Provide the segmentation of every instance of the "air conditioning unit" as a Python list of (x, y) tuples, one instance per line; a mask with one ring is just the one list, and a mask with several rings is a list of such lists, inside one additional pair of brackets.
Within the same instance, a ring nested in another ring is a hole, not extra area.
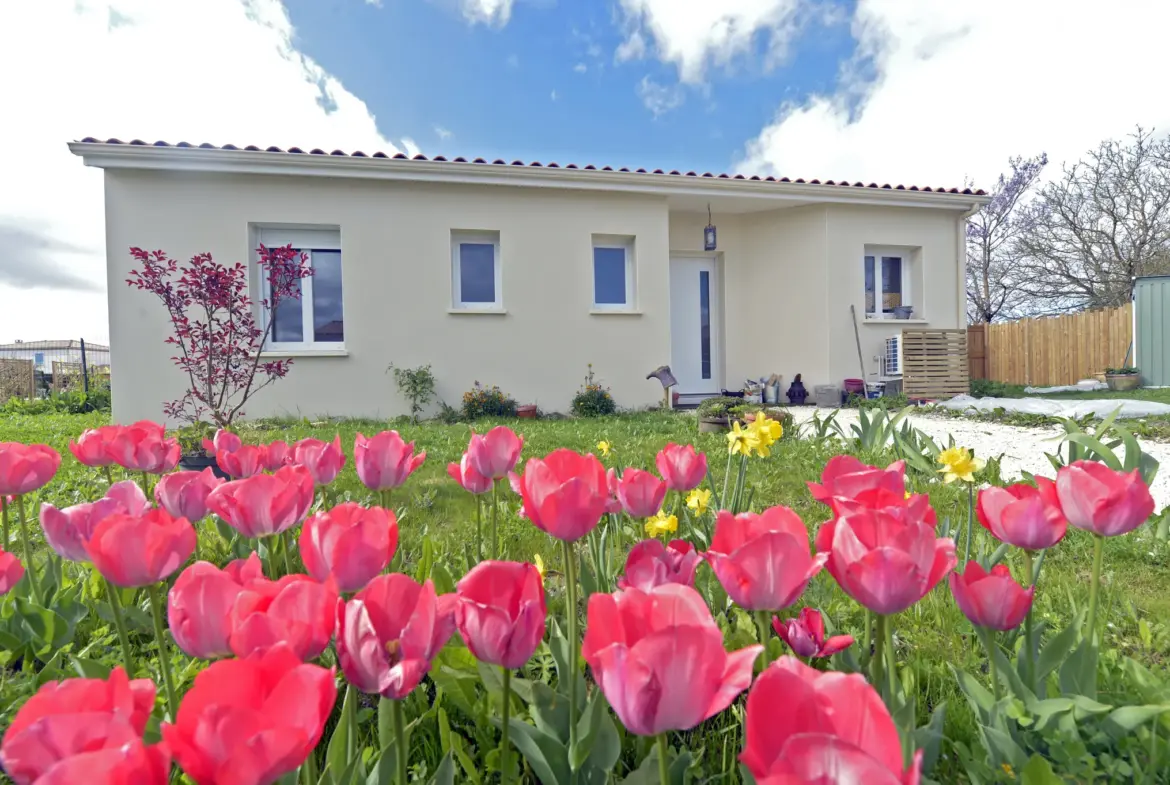
[(902, 334), (900, 333), (886, 339), (885, 351), (882, 361), (882, 376), (899, 376), (903, 374), (903, 341)]

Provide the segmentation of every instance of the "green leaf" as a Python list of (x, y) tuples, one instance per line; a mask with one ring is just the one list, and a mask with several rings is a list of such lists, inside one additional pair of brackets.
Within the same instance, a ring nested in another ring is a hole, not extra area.
[(89, 678), (108, 679), (112, 668), (93, 660), (79, 658), (71, 655), (70, 660), (74, 670), (80, 678)]
[[(524, 756), (539, 781), (544, 785), (568, 785), (570, 781), (568, 751), (563, 743), (546, 732), (512, 717), (509, 722), (511, 741)], [(494, 717), (492, 723), (498, 727), (502, 724)]]
[[(568, 682), (570, 658), (578, 656), (578, 652), (571, 649), (568, 640), (562, 632), (556, 620), (550, 620), (549, 648), (552, 655), (558, 676), (558, 692), (568, 697), (570, 693)], [(579, 668), (576, 687), (577, 693), (577, 706), (583, 706), (585, 701), (585, 682)]]
[(1066, 437), (1069, 442), (1084, 446), (1104, 464), (1115, 471), (1122, 471), (1122, 465), (1114, 452), (1096, 438), (1082, 433), (1074, 433)]
[(570, 768), (576, 772), (589, 757), (600, 732), (602, 719), (608, 710), (605, 701), (600, 698), (600, 690), (595, 690), (585, 710), (577, 723), (577, 734), (576, 744), (570, 747)]
[(568, 696), (560, 694), (543, 682), (535, 680), (532, 684), (532, 701), (530, 705), (530, 713), (537, 727), (563, 742), (568, 742), (570, 721), (569, 714)]
[(1074, 645), (1083, 621), (1083, 614), (1077, 614), (1068, 627), (1052, 638), (1040, 652), (1037, 662), (1036, 675), (1037, 684), (1043, 684), (1048, 675), (1057, 669), (1065, 660), (1070, 650)]
[(392, 740), (386, 747), (381, 750), (377, 763), (366, 779), (366, 785), (393, 785), (396, 776), (397, 758), (398, 753), (396, 742)]
[(1060, 668), (1059, 675), (1061, 690), (1065, 695), (1082, 696), (1095, 700), (1097, 693), (1097, 673), (1098, 651), (1090, 638), (1086, 638), (1077, 647)]
[(356, 690), (352, 685), (348, 685), (344, 698), (340, 718), (331, 736), (326, 753), (326, 774), (331, 774), (334, 785), (342, 785), (341, 774), (354, 766), (356, 761), (350, 761), (350, 752), (351, 744), (351, 733), (355, 733), (356, 729), (350, 729), (351, 708), (357, 699)]
[[(651, 748), (650, 752), (638, 768), (623, 779), (621, 785), (660, 785), (661, 781), (658, 763), (658, 747), (655, 743)], [(685, 785), (689, 779), (687, 775), (691, 760), (689, 751), (683, 751), (672, 760), (668, 769), (669, 785)]]
[(994, 702), (993, 695), (968, 673), (952, 666), (958, 685), (966, 697), (973, 711), (980, 720), (980, 724), (986, 724), (990, 715)]
[(428, 785), (454, 785), (455, 767), (450, 753), (447, 753), (440, 762), (434, 775), (428, 781)]
[(1034, 754), (1020, 772), (1020, 785), (1063, 785), (1064, 781), (1053, 772), (1049, 762), (1038, 754)]
[(617, 728), (609, 711), (604, 711), (591, 754), (587, 762), (588, 766), (606, 773), (612, 772), (620, 757), (621, 751), (621, 740)]
[(1126, 706), (1115, 709), (1105, 718), (1106, 725), (1109, 730), (1117, 739), (1121, 739), (1149, 721), (1158, 717), (1162, 714), (1170, 712), (1170, 703), (1160, 705), (1150, 705)]
[(938, 704), (933, 711), (928, 722), (914, 731), (913, 737), (914, 747), (923, 751), (923, 773), (930, 774), (937, 762), (941, 747), (946, 710), (946, 701)]
[(994, 764), (999, 765), (1006, 763), (1014, 768), (1021, 769), (1025, 764), (1026, 760), (1025, 753), (1013, 739), (1007, 733), (996, 728), (984, 725), (979, 729), (984, 739), (986, 746)]

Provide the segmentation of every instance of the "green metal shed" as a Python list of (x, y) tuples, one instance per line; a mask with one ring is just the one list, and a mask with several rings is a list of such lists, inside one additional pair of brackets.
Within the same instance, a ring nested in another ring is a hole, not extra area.
[(1170, 275), (1140, 277), (1135, 280), (1134, 297), (1134, 363), (1140, 370), (1144, 385), (1156, 387), (1170, 386)]

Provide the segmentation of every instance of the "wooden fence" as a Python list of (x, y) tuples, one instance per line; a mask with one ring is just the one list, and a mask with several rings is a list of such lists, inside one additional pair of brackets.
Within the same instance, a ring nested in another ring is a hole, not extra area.
[(35, 366), (33, 360), (0, 358), (0, 405), (13, 397), (26, 398), (32, 398), (34, 394), (35, 376)]
[(1023, 385), (1042, 386), (1071, 385), (1106, 369), (1132, 363), (1132, 304), (1116, 308), (987, 325), (976, 325), (968, 328), (968, 341), (973, 350), (970, 357), (971, 377)]
[(903, 393), (910, 398), (942, 399), (969, 392), (967, 331), (962, 329), (948, 330), (934, 329), (930, 330), (906, 330), (902, 332), (903, 372)]

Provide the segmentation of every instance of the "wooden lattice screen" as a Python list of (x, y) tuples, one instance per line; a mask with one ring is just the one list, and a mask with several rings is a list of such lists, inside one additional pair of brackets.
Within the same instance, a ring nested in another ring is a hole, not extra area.
[(4, 403), (11, 398), (16, 397), (29, 399), (33, 397), (35, 387), (34, 360), (0, 358), (0, 403)]
[(81, 363), (77, 362), (58, 361), (54, 360), (52, 364), (52, 388), (54, 395), (67, 391), (82, 390), (84, 384)]
[(966, 329), (937, 330), (904, 330), (902, 334), (903, 392), (909, 398), (944, 399), (969, 392), (969, 374)]

